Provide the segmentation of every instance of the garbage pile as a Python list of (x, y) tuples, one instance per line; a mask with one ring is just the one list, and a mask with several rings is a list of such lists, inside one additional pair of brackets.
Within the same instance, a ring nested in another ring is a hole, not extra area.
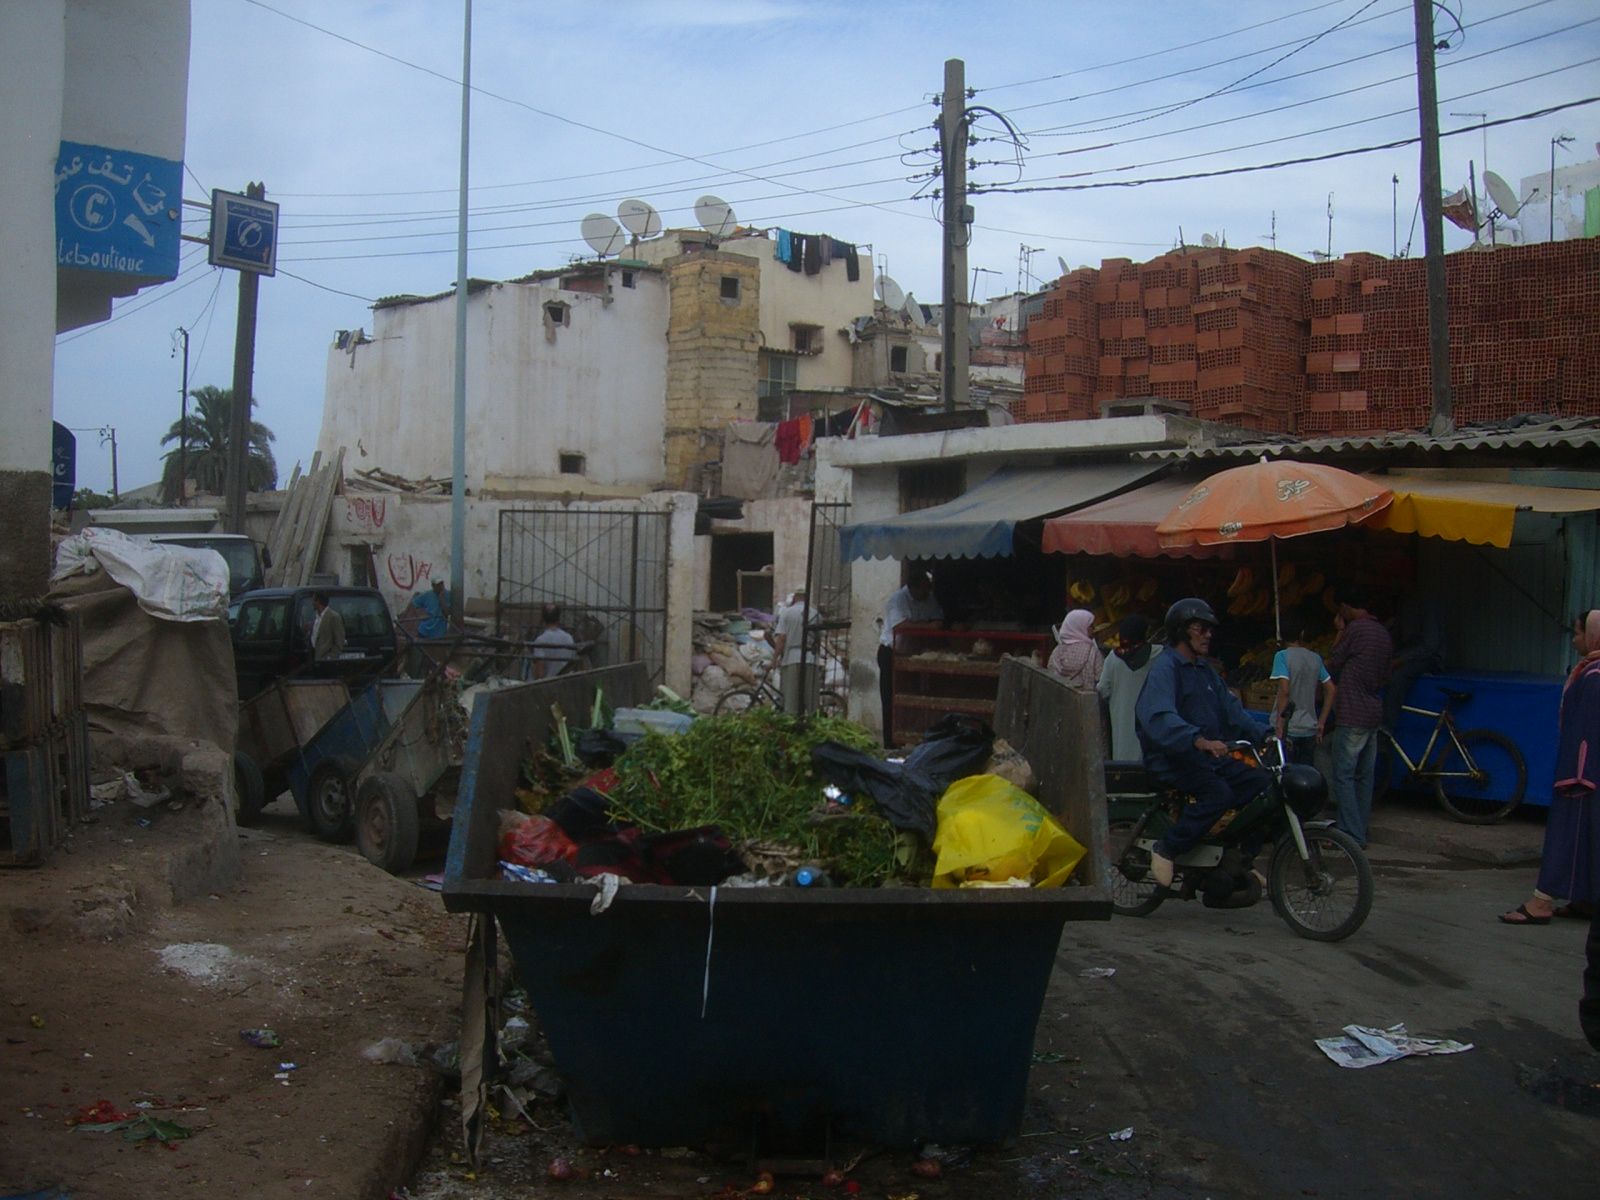
[(751, 887), (1013, 887), (1058, 886), (1067, 881), (1085, 851), (1023, 787), (1032, 785), (1027, 763), (979, 720), (954, 715), (942, 719), (904, 759), (882, 758), (869, 732), (842, 717), (814, 716), (804, 721), (764, 706), (733, 714), (698, 716), (664, 688), (654, 707), (607, 712), (597, 698), (589, 729), (573, 733), (559, 717), (552, 745), (525, 762), (516, 808), (503, 811), (499, 847), (502, 878), (530, 883), (593, 882), (609, 897), (623, 883)]
[(723, 696), (735, 688), (755, 686), (760, 675), (770, 668), (773, 656), (769, 635), (773, 617), (754, 608), (737, 615), (706, 613), (695, 614), (693, 625), (693, 687), (689, 698), (695, 712), (708, 715), (714, 713)]

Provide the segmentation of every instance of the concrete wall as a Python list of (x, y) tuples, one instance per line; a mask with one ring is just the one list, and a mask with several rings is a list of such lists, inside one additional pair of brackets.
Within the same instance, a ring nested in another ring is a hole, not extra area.
[[(561, 290), (553, 281), (493, 284), (468, 296), (467, 485), (472, 491), (590, 493), (616, 487), (642, 492), (659, 484), (663, 474), (663, 382), (666, 370), (667, 287), (659, 272), (636, 271), (634, 288), (620, 287), (613, 267), (609, 294)], [(412, 478), (450, 475), (454, 377), (455, 299), (448, 296), (376, 311), (372, 341), (329, 351), (323, 420), (318, 447), (326, 456), (344, 445), (349, 469), (377, 467)], [(552, 301), (568, 306), (568, 325), (548, 325), (544, 306)], [(563, 474), (559, 468), (561, 453), (583, 455), (583, 473)]]
[(1591, 188), (1600, 187), (1600, 159), (1574, 163), (1564, 151), (1558, 151), (1554, 177), (1547, 171), (1522, 177), (1517, 195), (1528, 200), (1518, 212), (1515, 222), (1521, 242), (1545, 242), (1550, 240), (1551, 228), (1550, 193), (1554, 190), (1555, 200), (1554, 236), (1557, 242), (1583, 237), (1585, 206), (1584, 193)]
[(0, 539), (0, 599), (35, 597), (44, 593), (50, 565), (48, 538), (54, 333), (109, 316), (111, 296), (132, 294), (141, 285), (130, 277), (80, 270), (65, 284), (58, 276), (55, 255), (55, 159), (63, 138), (180, 160), (184, 152), (189, 24), (188, 0), (124, 0), (116, 5), (88, 0), (29, 0), (0, 5), (0, 250), (0, 490), (0, 510), (6, 514), (6, 532)]
[[(756, 261), (744, 255), (704, 252), (668, 259), (666, 266), (672, 295), (667, 337), (665, 432), (666, 478), (672, 486), (699, 491), (700, 465), (721, 458), (720, 430), (732, 421), (754, 419), (757, 407), (757, 362), (761, 339), (758, 323), (760, 275)], [(723, 279), (738, 280), (738, 296), (728, 297), (722, 294)]]
[(731, 251), (751, 254), (760, 263), (761, 281), (760, 327), (768, 349), (793, 350), (791, 322), (821, 327), (821, 353), (800, 355), (797, 365), (796, 389), (849, 386), (852, 382), (852, 352), (847, 336), (839, 331), (856, 318), (873, 313), (872, 261), (864, 252), (861, 256), (859, 280), (849, 282), (844, 261), (837, 258), (815, 275), (792, 271), (775, 257), (776, 245), (761, 238), (752, 245), (738, 244), (728, 247)]

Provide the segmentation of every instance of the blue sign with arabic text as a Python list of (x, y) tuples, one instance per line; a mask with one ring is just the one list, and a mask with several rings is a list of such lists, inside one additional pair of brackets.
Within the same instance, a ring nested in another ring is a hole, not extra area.
[(57, 260), (59, 267), (163, 279), (177, 276), (180, 250), (182, 163), (133, 152), (62, 141), (55, 173)]

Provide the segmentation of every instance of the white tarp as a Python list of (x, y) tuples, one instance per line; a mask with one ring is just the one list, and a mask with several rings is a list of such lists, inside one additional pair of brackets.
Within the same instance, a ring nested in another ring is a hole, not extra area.
[(102, 567), (112, 579), (132, 591), (141, 609), (159, 619), (175, 621), (226, 620), (229, 597), (229, 571), (225, 560), (217, 551), (157, 543), (107, 528), (89, 527), (63, 540), (58, 547), (53, 582), (78, 574), (92, 574)]

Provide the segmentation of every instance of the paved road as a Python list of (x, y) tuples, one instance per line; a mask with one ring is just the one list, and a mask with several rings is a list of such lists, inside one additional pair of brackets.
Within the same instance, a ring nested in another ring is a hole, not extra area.
[[(1035, 1066), (1027, 1133), (1015, 1162), (1017, 1196), (1071, 1194), (1243, 1197), (1586, 1197), (1600, 1194), (1600, 1056), (1589, 1052), (1576, 1021), (1585, 925), (1575, 920), (1540, 928), (1506, 928), (1493, 918), (1525, 895), (1534, 874), (1529, 868), (1486, 868), (1374, 844), (1379, 896), (1366, 927), (1344, 943), (1328, 946), (1295, 938), (1267, 904), (1228, 913), (1170, 902), (1150, 917), (1068, 927), (1036, 1043), (1044, 1057), (1069, 1056)], [(1312, 1043), (1350, 1023), (1385, 1026), (1400, 1022), (1417, 1032), (1475, 1043), (1471, 1052), (1352, 1070), (1335, 1067)], [(1554, 1079), (1579, 1079), (1573, 1097), (1589, 1106), (1586, 1116), (1539, 1099), (1525, 1085), (1554, 1066)], [(1080, 971), (1115, 967), (1113, 978), (1083, 978)], [(1111, 1143), (1103, 1135), (1132, 1126), (1131, 1140)]]

